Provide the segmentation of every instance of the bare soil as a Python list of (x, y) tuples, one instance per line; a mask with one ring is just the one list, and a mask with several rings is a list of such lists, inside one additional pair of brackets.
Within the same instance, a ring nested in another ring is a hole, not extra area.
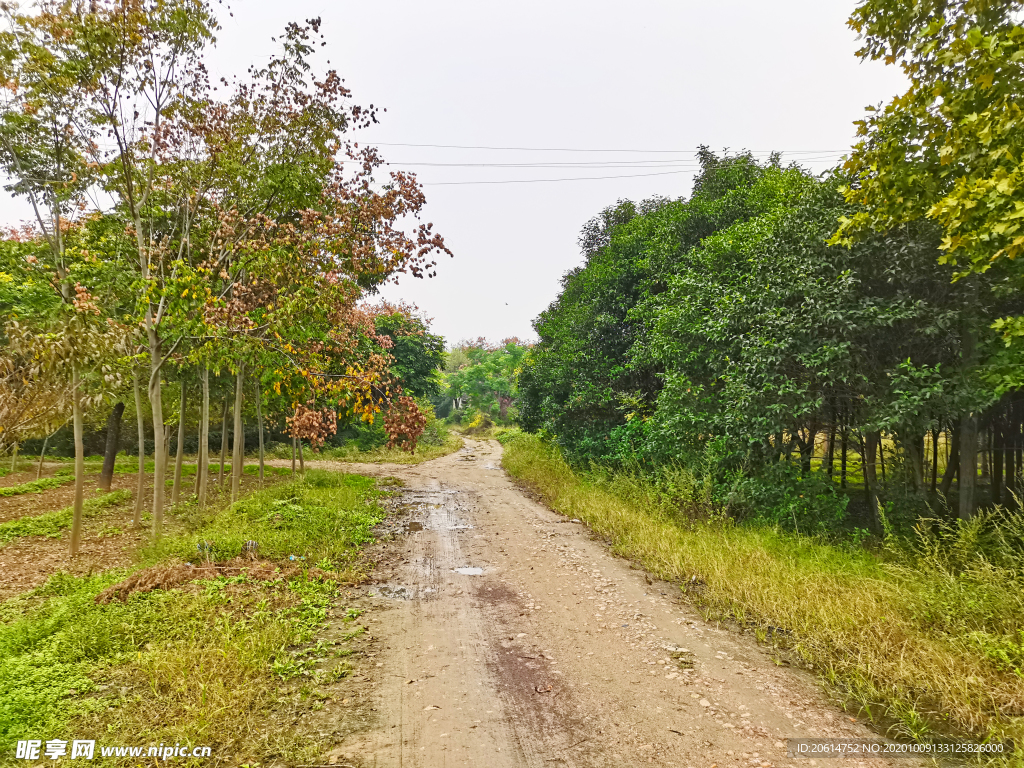
[[(130, 490), (133, 498), (86, 518), (79, 553), (73, 559), (69, 554), (69, 528), (58, 538), (33, 536), (15, 539), (5, 544), (0, 542), (0, 601), (42, 585), (50, 575), (60, 572), (81, 575), (130, 566), (134, 562), (138, 548), (148, 540), (148, 529), (133, 526), (134, 492), (137, 486), (137, 474), (113, 474), (112, 490)], [(73, 503), (73, 483), (41, 493), (0, 498), (0, 522), (37, 515), (65, 508)], [(244, 494), (255, 489), (259, 481), (252, 475), (243, 475), (241, 489)], [(213, 474), (210, 479), (209, 492), (211, 505), (219, 503), (217, 476)], [(181, 526), (170, 509), (165, 518), (165, 531), (170, 532)], [(151, 508), (152, 492), (152, 476), (147, 476), (144, 505), (146, 512)], [(86, 475), (86, 497), (94, 492), (98, 475)], [(185, 477), (185, 489), (190, 492), (195, 478)], [(274, 482), (276, 478), (268, 477), (266, 482)]]
[[(333, 745), (322, 756), (322, 764), (357, 767), (482, 766), (486, 768), (668, 766), (687, 768), (808, 765), (816, 761), (787, 757), (786, 738), (878, 738), (876, 733), (835, 706), (812, 675), (781, 665), (751, 635), (705, 623), (674, 585), (656, 581), (614, 554), (583, 525), (552, 512), (521, 492), (501, 469), (501, 446), (493, 441), (467, 440), (462, 451), (419, 465), (358, 465), (311, 461), (307, 465), (398, 478), (405, 483), (400, 513), (388, 522), (397, 535), (373, 549), (375, 582), (349, 591), (344, 604), (368, 609), (361, 620), (369, 629), (361, 653), (352, 656), (353, 674), (338, 683), (321, 710), (295, 714), (294, 725)], [(886, 768), (889, 760), (844, 762)], [(916, 760), (899, 760), (901, 766), (919, 765)], [(344, 630), (339, 621), (326, 634)]]

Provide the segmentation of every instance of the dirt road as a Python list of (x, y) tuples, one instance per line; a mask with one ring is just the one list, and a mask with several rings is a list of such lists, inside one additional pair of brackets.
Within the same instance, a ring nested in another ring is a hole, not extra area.
[[(400, 477), (406, 483), (404, 534), (389, 544), (391, 561), (362, 592), (371, 609), (366, 616), (380, 647), (356, 665), (366, 687), (368, 719), (325, 758), (329, 764), (359, 766), (522, 768), (546, 766), (615, 767), (647, 765), (690, 767), (811, 765), (813, 760), (787, 758), (785, 738), (878, 738), (829, 703), (810, 675), (776, 665), (752, 637), (706, 624), (671, 585), (653, 581), (594, 539), (585, 526), (553, 513), (521, 492), (501, 470), (499, 443), (467, 440), (461, 452), (420, 465), (343, 465), (349, 471)], [(890, 761), (874, 759), (863, 764), (881, 768)]]

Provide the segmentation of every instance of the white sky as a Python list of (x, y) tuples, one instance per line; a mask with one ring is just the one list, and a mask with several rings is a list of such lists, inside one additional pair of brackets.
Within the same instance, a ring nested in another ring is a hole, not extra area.
[[(677, 197), (689, 193), (695, 147), (784, 151), (820, 170), (833, 164), (851, 144), (854, 126), (865, 106), (887, 100), (905, 88), (898, 69), (855, 59), (856, 37), (844, 24), (855, 0), (634, 0), (628, 3), (603, 0), (520, 0), (514, 3), (487, 0), (235, 1), (232, 16), (220, 5), (223, 29), (211, 60), (213, 74), (243, 74), (250, 63), (262, 63), (276, 48), (270, 39), (289, 21), (321, 16), (327, 42), (319, 61), (338, 70), (358, 102), (387, 108), (381, 123), (358, 137), (369, 143), (630, 150), (598, 153), (453, 149), (382, 145), (383, 156), (418, 173), (429, 199), (425, 216), (445, 238), (455, 257), (441, 262), (436, 279), (410, 279), (385, 290), (385, 297), (416, 302), (449, 341), (470, 337), (534, 336), (530, 322), (557, 294), (560, 276), (581, 261), (576, 238), (585, 221), (620, 198)], [(676, 174), (586, 181), (444, 185), (440, 183), (647, 174), (665, 171), (632, 167), (495, 168), (423, 166), (419, 163), (635, 163), (677, 160)], [(1, 220), (25, 218), (19, 205), (0, 203)], [(679, 154), (642, 154), (634, 150), (670, 150)]]

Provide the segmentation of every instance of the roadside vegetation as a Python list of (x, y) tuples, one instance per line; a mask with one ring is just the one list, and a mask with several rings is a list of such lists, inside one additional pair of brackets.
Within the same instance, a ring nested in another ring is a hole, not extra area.
[[(138, 733), (147, 745), (165, 742), (214, 747), (214, 754), (238, 764), (276, 758), (303, 763), (319, 754), (317, 736), (274, 726), (272, 712), (291, 701), (313, 703), (321, 686), (347, 675), (348, 640), (314, 643), (315, 635), (333, 613), (352, 627), (342, 638), (353, 639), (362, 631), (353, 623), (358, 614), (336, 604), (340, 586), (360, 580), (359, 548), (371, 540), (370, 529), (384, 517), (372, 479), (310, 470), (301, 480), (278, 483), (217, 511), (190, 506), (186, 530), (143, 549), (134, 567), (85, 576), (55, 574), (45, 585), (0, 604), (0, 752), (12, 754), (17, 739), (95, 738), (102, 744), (134, 745)], [(256, 552), (242, 556), (246, 541), (258, 542)], [(130, 763), (109, 758), (100, 764)]]
[(452, 346), (446, 357), (438, 395), (432, 398), (437, 416), (464, 435), (478, 437), (494, 437), (518, 421), (518, 378), (523, 361), (531, 345), (515, 337), (506, 338), (496, 345), (481, 337), (474, 340), (464, 340)]
[(894, 540), (871, 552), (846, 540), (798, 535), (768, 524), (740, 524), (719, 513), (698, 478), (684, 468), (667, 469), (657, 474), (571, 468), (556, 446), (522, 432), (505, 439), (503, 465), (511, 475), (535, 490), (558, 512), (584, 521), (598, 534), (610, 540), (613, 551), (635, 561), (655, 576), (681, 585), (709, 621), (733, 621), (788, 657), (815, 670), (850, 711), (870, 718), (892, 736), (916, 740), (950, 736), (1020, 743), (1024, 700), (1024, 563), (1019, 554), (1024, 543), (1024, 516), (989, 511), (968, 522), (923, 524), (914, 540)]
[(923, 739), (944, 735), (1022, 743), (1024, 728), (1024, 307), (1021, 300), (1024, 200), (1019, 164), (1024, 144), (1018, 121), (1024, 81), (1018, 62), (1024, 51), (1018, 3), (907, 3), (894, 0), (864, 0), (848, 22), (862, 38), (859, 56), (899, 66), (908, 75), (909, 90), (858, 123), (859, 138), (845, 164), (819, 176), (780, 158), (699, 150), (700, 169), (688, 198), (621, 201), (600, 212), (581, 231), (582, 264), (564, 275), (560, 292), (534, 323), (540, 340), (524, 355), (516, 381), (518, 423), (527, 434), (508, 436), (505, 460), (509, 472), (538, 489), (556, 509), (587, 521), (622, 553), (684, 588), (712, 619), (733, 619), (815, 669), (852, 706), (904, 738)]

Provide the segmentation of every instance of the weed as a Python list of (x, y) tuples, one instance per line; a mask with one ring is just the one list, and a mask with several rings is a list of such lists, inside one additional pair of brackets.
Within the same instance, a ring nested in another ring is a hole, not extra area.
[[(54, 511), (35, 516), (20, 518), (0, 524), (0, 543), (5, 543), (17, 538), (27, 536), (45, 536), (53, 539), (61, 536), (64, 530), (70, 527), (73, 519), (73, 506), (60, 510)], [(131, 491), (120, 490), (94, 498), (85, 500), (83, 508), (83, 516), (91, 516), (97, 514), (99, 510), (125, 502), (131, 498)]]
[[(293, 732), (267, 728), (267, 712), (277, 700), (278, 679), (298, 676), (316, 685), (348, 674), (343, 661), (326, 671), (315, 668), (335, 647), (313, 639), (325, 622), (338, 590), (337, 582), (307, 574), (285, 579), (249, 579), (244, 573), (127, 595), (124, 601), (97, 602), (98, 595), (130, 574), (123, 570), (87, 576), (54, 575), (41, 588), (0, 604), (0, 754), (8, 753), (19, 738), (66, 739), (72, 731), (78, 738), (114, 739), (126, 745), (143, 733), (149, 742), (215, 745), (234, 764), (262, 762), (267, 755), (308, 759), (319, 746)], [(370, 528), (383, 517), (375, 501), (380, 494), (367, 478), (310, 471), (303, 481), (266, 488), (199, 523), (192, 532), (168, 537), (144, 552), (142, 565), (193, 556), (196, 540), (216, 542), (217, 552), (233, 550), (238, 543), (254, 538), (260, 542), (260, 556), (284, 560), (290, 552), (303, 551), (353, 575), (355, 549), (370, 539)], [(344, 619), (354, 621), (358, 611), (345, 611)], [(312, 698), (323, 698), (316, 689), (307, 689)], [(360, 634), (358, 627), (342, 641)]]
[[(737, 616), (761, 638), (788, 645), (807, 665), (832, 682), (844, 698), (875, 719), (891, 718), (900, 734), (920, 740), (935, 732), (1020, 743), (1024, 733), (1024, 633), (1024, 517), (1001, 513), (965, 524), (922, 526), (917, 540), (876, 554), (784, 531), (769, 525), (738, 525), (725, 520), (680, 516), (657, 488), (645, 487), (642, 479), (575, 472), (552, 446), (531, 435), (519, 435), (507, 443), (502, 461), (509, 473), (536, 488), (556, 511), (586, 521), (598, 535), (612, 539), (616, 551), (636, 560), (658, 577), (686, 585), (706, 621), (715, 621), (726, 615)], [(691, 494), (685, 503), (713, 505)]]
[(0, 487), (0, 497), (7, 497), (30, 493), (40, 493), (47, 490), (61, 486), (69, 482), (74, 479), (64, 474), (59, 475), (59, 476), (44, 478), (27, 482), (16, 486)]

